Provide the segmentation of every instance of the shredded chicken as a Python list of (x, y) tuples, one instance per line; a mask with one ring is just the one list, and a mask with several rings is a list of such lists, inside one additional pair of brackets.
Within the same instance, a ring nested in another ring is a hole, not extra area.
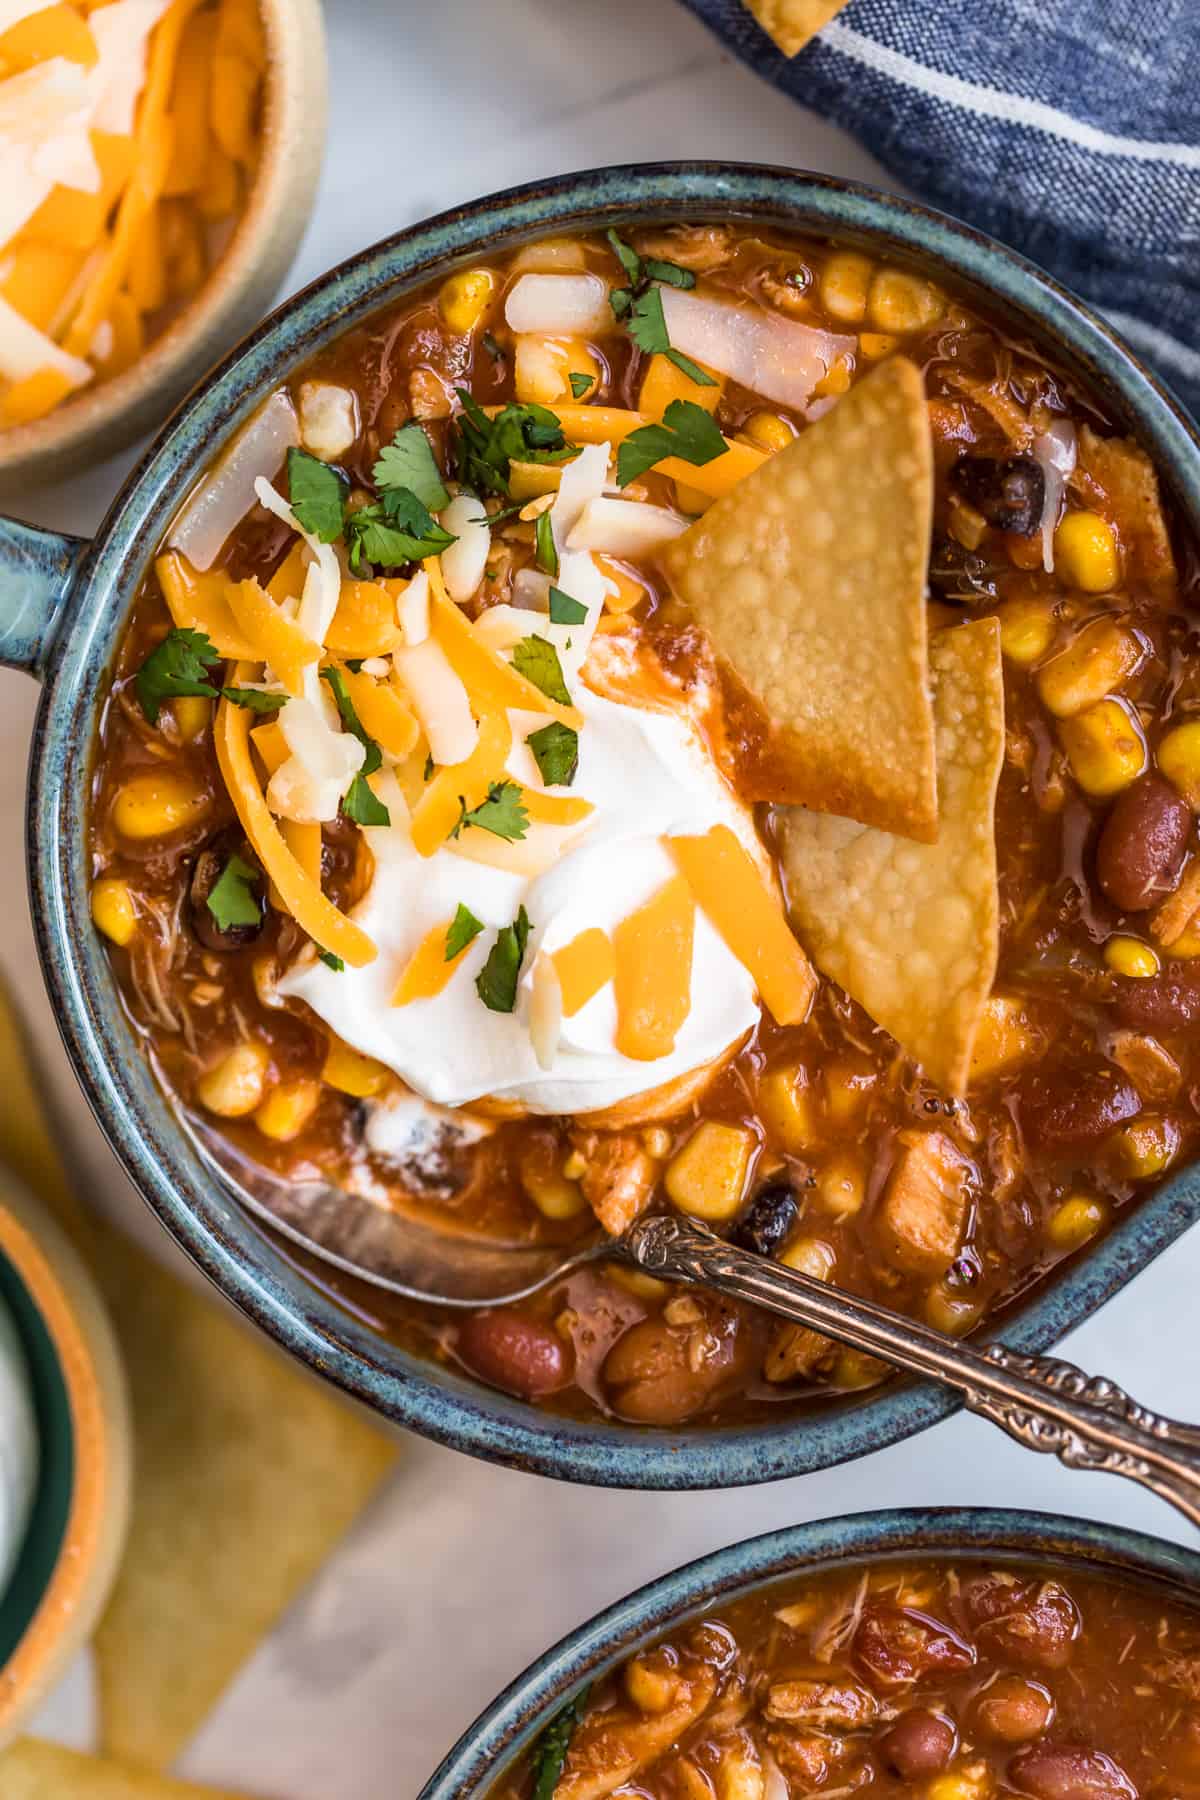
[(681, 1675), (675, 1700), (664, 1712), (643, 1715), (624, 1705), (588, 1715), (573, 1736), (563, 1772), (554, 1791), (554, 1800), (605, 1800), (663, 1754), (702, 1716), (714, 1696), (716, 1677), (711, 1667), (701, 1666), (692, 1677)]
[(1133, 1082), (1143, 1100), (1150, 1102), (1164, 1102), (1172, 1100), (1178, 1092), (1182, 1081), (1182, 1071), (1177, 1061), (1156, 1038), (1129, 1030), (1114, 1033), (1107, 1046), (1107, 1055)]
[(873, 1695), (847, 1674), (831, 1678), (799, 1678), (773, 1684), (768, 1691), (764, 1709), (766, 1718), (774, 1722), (794, 1723), (818, 1730), (831, 1729), (860, 1730), (874, 1718), (877, 1704)]
[(636, 1220), (648, 1204), (658, 1173), (657, 1165), (635, 1137), (594, 1132), (573, 1133), (572, 1143), (588, 1164), (580, 1180), (583, 1193), (604, 1229), (616, 1237)]
[(829, 1338), (806, 1327), (790, 1324), (781, 1324), (775, 1329), (764, 1360), (764, 1374), (769, 1383), (780, 1384), (810, 1374), (833, 1347)]
[(1168, 948), (1182, 936), (1200, 910), (1200, 857), (1193, 857), (1185, 868), (1179, 883), (1174, 892), (1157, 907), (1151, 918), (1151, 930), (1156, 939)]
[(710, 225), (669, 227), (659, 231), (646, 230), (635, 235), (635, 247), (642, 256), (671, 262), (697, 272), (711, 272), (729, 259), (733, 248), (733, 233), (730, 227)]
[(899, 1154), (888, 1184), (880, 1216), (895, 1263), (910, 1272), (924, 1273), (943, 1269), (954, 1259), (962, 1239), (968, 1209), (967, 1164), (945, 1132), (912, 1130), (899, 1133)]

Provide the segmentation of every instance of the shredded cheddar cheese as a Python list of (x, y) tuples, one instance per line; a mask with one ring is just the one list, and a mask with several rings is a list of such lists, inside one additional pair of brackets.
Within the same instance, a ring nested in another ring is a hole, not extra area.
[(398, 1006), (420, 999), (432, 998), (442, 991), (469, 948), (469, 944), (447, 961), (447, 935), (452, 921), (448, 919), (432, 928), (424, 937), (405, 966), (393, 995), (392, 1004)]

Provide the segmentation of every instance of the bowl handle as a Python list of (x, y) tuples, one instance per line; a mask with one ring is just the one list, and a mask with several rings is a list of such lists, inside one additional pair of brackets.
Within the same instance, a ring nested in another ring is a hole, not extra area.
[(87, 546), (84, 540), (34, 527), (16, 520), (0, 518), (0, 665), (18, 668), (39, 678), (43, 677), (58, 626), (80, 561)]

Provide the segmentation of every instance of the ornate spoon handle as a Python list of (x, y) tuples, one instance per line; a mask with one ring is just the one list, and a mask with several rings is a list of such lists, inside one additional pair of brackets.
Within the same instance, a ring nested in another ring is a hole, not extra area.
[(981, 1350), (895, 1312), (724, 1242), (706, 1229), (681, 1218), (661, 1215), (640, 1220), (620, 1242), (622, 1258), (657, 1276), (702, 1284), (750, 1301), (916, 1375), (932, 1378), (961, 1392), (968, 1410), (989, 1418), (1029, 1449), (1053, 1454), (1070, 1467), (1122, 1475), (1152, 1490), (1200, 1527), (1200, 1428), (1164, 1418), (1135, 1402), (1116, 1385), (1061, 1360), (1017, 1354), (995, 1343)]

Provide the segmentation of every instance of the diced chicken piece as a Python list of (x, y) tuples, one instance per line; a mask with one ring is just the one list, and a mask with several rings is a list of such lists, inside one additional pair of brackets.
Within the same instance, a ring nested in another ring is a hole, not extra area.
[(820, 1733), (775, 1729), (768, 1734), (769, 1749), (780, 1770), (789, 1781), (789, 1791), (808, 1794), (826, 1784), (832, 1772), (843, 1759), (846, 1747), (843, 1739)]
[(899, 1153), (889, 1181), (879, 1218), (892, 1260), (901, 1268), (912, 1273), (933, 1273), (948, 1267), (958, 1252), (967, 1219), (969, 1167), (950, 1138), (940, 1131), (909, 1130), (898, 1134)]
[(682, 1734), (700, 1718), (713, 1698), (716, 1676), (710, 1667), (698, 1666), (694, 1674), (681, 1673), (673, 1705), (658, 1713), (643, 1714), (621, 1705), (586, 1717), (571, 1740), (563, 1773), (554, 1790), (554, 1800), (605, 1800), (672, 1747)]
[(1015, 997), (992, 993), (987, 1002), (978, 1029), (972, 1055), (969, 1080), (972, 1085), (1013, 1068), (1030, 1057), (1038, 1049), (1039, 1037), (1024, 1003)]
[(635, 236), (636, 248), (643, 257), (672, 262), (697, 272), (710, 272), (728, 260), (732, 250), (733, 236), (729, 227), (709, 225), (672, 227), (659, 231), (642, 231)]
[(613, 1236), (618, 1236), (638, 1218), (648, 1203), (657, 1177), (657, 1166), (635, 1137), (631, 1136), (587, 1132), (574, 1135), (573, 1144), (588, 1165), (580, 1178), (582, 1190), (603, 1228)]
[(358, 435), (359, 426), (358, 403), (353, 391), (336, 384), (316, 381), (302, 383), (299, 392), (299, 425), (302, 446), (313, 455), (325, 461), (335, 460), (349, 450)]
[(766, 1379), (773, 1384), (780, 1384), (810, 1374), (833, 1347), (829, 1338), (804, 1326), (781, 1323), (775, 1330), (765, 1356), (763, 1368)]
[(1117, 525), (1123, 542), (1130, 548), (1134, 570), (1158, 596), (1171, 591), (1177, 583), (1177, 573), (1154, 466), (1145, 452), (1127, 438), (1101, 438), (1085, 424), (1080, 431), (1077, 468), (1070, 484), (1091, 501), (1106, 503)]
[(774, 1683), (768, 1691), (764, 1708), (765, 1717), (770, 1721), (801, 1725), (813, 1730), (857, 1730), (869, 1724), (875, 1717), (877, 1706), (874, 1696), (848, 1675), (831, 1677), (798, 1678)]
[(1182, 1081), (1182, 1071), (1177, 1061), (1155, 1037), (1131, 1031), (1117, 1031), (1108, 1043), (1108, 1055), (1131, 1080), (1143, 1099), (1150, 1102), (1163, 1102), (1172, 1100), (1178, 1092)]
[(1169, 949), (1191, 926), (1200, 908), (1200, 857), (1194, 857), (1186, 866), (1176, 889), (1156, 909), (1151, 918), (1151, 931), (1157, 941)]

